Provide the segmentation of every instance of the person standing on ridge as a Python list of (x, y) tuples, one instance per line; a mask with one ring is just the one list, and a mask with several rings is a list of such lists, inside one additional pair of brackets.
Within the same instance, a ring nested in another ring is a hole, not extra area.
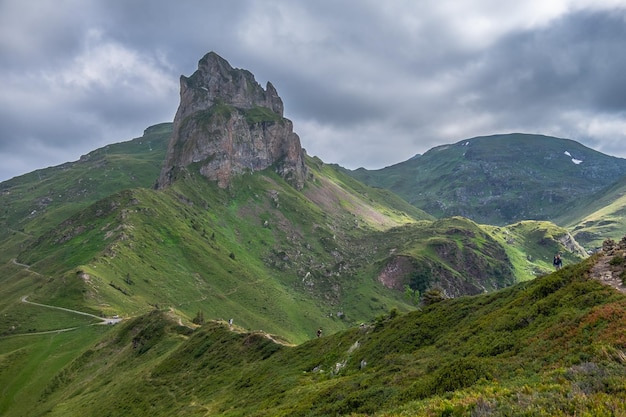
[(562, 266), (562, 260), (560, 255), (562, 254), (558, 253), (557, 253), (554, 258), (553, 261), (553, 265), (554, 265), (556, 270), (559, 270)]

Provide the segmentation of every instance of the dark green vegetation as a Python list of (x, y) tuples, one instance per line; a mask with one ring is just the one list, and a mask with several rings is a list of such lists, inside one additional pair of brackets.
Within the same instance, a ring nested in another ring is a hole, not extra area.
[[(616, 198), (624, 187), (623, 179), (626, 174), (626, 160), (605, 155), (583, 146), (575, 141), (538, 135), (512, 134), (474, 138), (434, 148), (422, 155), (383, 169), (372, 171), (360, 169), (348, 173), (367, 184), (392, 190), (416, 206), (437, 217), (460, 215), (484, 224), (505, 225), (524, 220), (548, 220), (560, 225), (574, 228), (581, 219), (611, 204), (619, 204), (610, 211), (619, 217), (600, 220), (596, 218), (587, 220), (586, 228), (596, 225), (582, 241), (599, 247), (607, 232), (614, 232), (613, 238), (621, 238), (626, 222), (623, 217), (624, 201), (617, 203)], [(614, 225), (610, 229), (598, 227), (603, 220)]]
[[(97, 342), (82, 341), (82, 352), (71, 361), (60, 357), (57, 362), (66, 364), (60, 372), (38, 381), (39, 394), (23, 392), (5, 415), (94, 416), (204, 416), (213, 415), (236, 416), (419, 415), (478, 416), (487, 415), (614, 416), (626, 413), (626, 340), (622, 325), (626, 317), (626, 296), (587, 277), (596, 257), (554, 273), (489, 294), (445, 300), (407, 314), (390, 313), (368, 324), (290, 347), (275, 342), (266, 333), (230, 331), (226, 323), (209, 322), (193, 331), (177, 324), (163, 311), (154, 311), (109, 329)], [(2, 370), (28, 364), (28, 357), (4, 342), (5, 359)], [(62, 344), (65, 336), (41, 336), (30, 349), (43, 355), (46, 344)], [(3, 397), (5, 408), (12, 397)]]
[(254, 108), (248, 109), (243, 110), (246, 120), (249, 124), (253, 124), (265, 122), (272, 122), (283, 123), (283, 118), (279, 115), (273, 111), (265, 107), (255, 106)]
[[(597, 410), (603, 394), (623, 394), (613, 387), (623, 381), (618, 363), (624, 345), (607, 338), (604, 356), (575, 339), (558, 339), (575, 350), (589, 352), (585, 357), (556, 352), (556, 344), (533, 350), (528, 346), (544, 339), (557, 320), (584, 320), (593, 309), (623, 301), (609, 290), (583, 279), (587, 262), (541, 279), (547, 287), (566, 295), (564, 302), (548, 299), (552, 290), (535, 290), (538, 281), (505, 288), (550, 272), (553, 253), (564, 252), (565, 265), (574, 265), (585, 256), (565, 229), (547, 221), (522, 221), (504, 226), (484, 226), (462, 217), (435, 218), (387, 190), (366, 186), (336, 167), (307, 156), (309, 177), (303, 190), (295, 190), (271, 169), (237, 177), (227, 190), (200, 176), (194, 163), (178, 173), (176, 183), (163, 190), (154, 190), (171, 132), (171, 123), (148, 128), (143, 137), (97, 150), (75, 162), (34, 172), (0, 184), (0, 359), (1, 415), (164, 415), (307, 415), (328, 415), (389, 410), (414, 414), (423, 408), (453, 415), (471, 410), (524, 407), (512, 397), (524, 398), (528, 406), (560, 395), (576, 381), (592, 379), (603, 384), (580, 402)], [(121, 315), (125, 322), (115, 326), (94, 325), (94, 318), (21, 302), (27, 294), (30, 301), (106, 316)], [(580, 293), (596, 294), (588, 306), (568, 299), (575, 286)], [(268, 116), (253, 109), (246, 117), (251, 124), (265, 120)], [(311, 340), (320, 325), (324, 330), (322, 340)], [(540, 383), (540, 392), (525, 385)], [(233, 331), (224, 323), (233, 317)]]

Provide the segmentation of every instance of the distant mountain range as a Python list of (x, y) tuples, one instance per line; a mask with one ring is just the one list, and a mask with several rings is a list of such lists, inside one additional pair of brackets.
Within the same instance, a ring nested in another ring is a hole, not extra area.
[[(572, 388), (594, 386), (573, 412), (619, 406), (624, 396), (623, 346), (618, 338), (623, 331), (624, 296), (588, 279), (600, 255), (589, 257), (587, 251), (624, 231), (625, 160), (606, 156), (570, 140), (520, 134), (468, 139), (378, 171), (350, 171), (305, 154), (272, 84), (260, 88), (249, 71), (233, 68), (215, 53), (208, 53), (192, 77), (181, 77), (181, 102), (174, 122), (148, 127), (142, 137), (95, 150), (76, 161), (26, 174), (0, 184), (0, 416), (145, 415), (370, 415), (378, 412), (426, 409), (435, 414), (487, 409), (522, 413), (531, 409), (506, 400), (505, 390), (547, 402), (538, 409), (548, 413), (566, 404)], [(623, 276), (625, 244), (613, 250), (600, 275)], [(450, 412), (422, 401), (449, 401), (451, 391), (459, 394)], [(121, 324), (101, 327), (92, 315), (121, 319)], [(566, 268), (553, 274), (552, 257), (561, 251)], [(567, 379), (560, 393), (548, 387)]]
[[(389, 189), (419, 208), (437, 217), (464, 216), (482, 224), (505, 225), (524, 220), (546, 220), (575, 229), (581, 242), (597, 247), (606, 236), (619, 237), (626, 232), (623, 218), (611, 215), (611, 219), (604, 219), (613, 227), (598, 231), (589, 229), (590, 223), (578, 224), (581, 219), (602, 208), (596, 202), (603, 201), (609, 205), (626, 190), (623, 186), (626, 174), (626, 159), (608, 156), (588, 148), (575, 141), (539, 135), (519, 134), (508, 134), (466, 139), (453, 144), (435, 147), (422, 155), (380, 170), (360, 169), (346, 172), (369, 185)], [(620, 204), (614, 209), (618, 213), (626, 207)]]

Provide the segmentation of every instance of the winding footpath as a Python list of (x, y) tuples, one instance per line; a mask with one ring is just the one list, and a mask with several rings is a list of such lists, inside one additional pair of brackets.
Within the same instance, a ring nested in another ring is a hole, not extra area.
[(32, 302), (27, 300), (28, 296), (26, 295), (21, 298), (21, 302), (42, 307), (50, 308), (64, 311), (72, 313), (91, 317), (100, 320), (100, 324), (115, 324), (121, 321), (121, 318), (105, 318), (88, 313), (70, 309), (62, 307), (54, 306)]
[[(97, 325), (106, 324), (113, 325), (123, 320), (120, 318), (104, 318), (88, 313), (61, 307), (32, 302), (27, 300), (28, 296), (26, 295), (21, 298), (21, 302), (41, 307), (55, 309), (86, 316), (97, 319), (101, 322), (90, 325)], [(66, 328), (51, 330), (37, 332), (21, 333), (6, 335), (1, 338), (11, 337), (28, 336), (36, 335), (53, 334), (72, 331), (81, 328), (79, 327), (69, 327), (71, 328)]]
[[(89, 313), (71, 309), (28, 301), (28, 295), (21, 296), (21, 302), (45, 308), (48, 308), (60, 310), (75, 314), (91, 317), (100, 321), (94, 324), (98, 325), (103, 324), (111, 325), (122, 321), (122, 319), (117, 317), (111, 318), (105, 318)], [(72, 327), (70, 328), (66, 328), (46, 331), (27, 333), (22, 333), (6, 336), (7, 337), (18, 336), (33, 335), (50, 334), (70, 331), (80, 328), (78, 327)], [(30, 272), (36, 275), (42, 275), (37, 272), (30, 269), (30, 265), (20, 263), (14, 258), (12, 260), (13, 264), (20, 266), (26, 269)]]
[(605, 254), (604, 256), (600, 257), (596, 264), (591, 268), (590, 277), (599, 281), (623, 293), (626, 293), (626, 286), (621, 277), (620, 278), (621, 271), (614, 271), (610, 262), (613, 257)]

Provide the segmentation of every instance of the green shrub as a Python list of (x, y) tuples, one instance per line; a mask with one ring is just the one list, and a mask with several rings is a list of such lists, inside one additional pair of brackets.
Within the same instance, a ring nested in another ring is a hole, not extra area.
[(433, 288), (426, 291), (423, 296), (423, 304), (427, 306), (445, 300), (447, 297), (442, 289), (437, 288)]
[(440, 395), (472, 386), (481, 379), (488, 380), (492, 379), (492, 373), (485, 359), (482, 359), (475, 356), (469, 356), (454, 360), (445, 364), (426, 377), (418, 379), (403, 396), (403, 400), (428, 398), (434, 395)]
[(468, 387), (474, 384), (481, 379), (491, 379), (491, 373), (483, 360), (476, 357), (464, 357), (453, 361), (445, 365), (436, 372), (434, 380), (436, 385), (433, 388), (433, 393), (440, 394)]
[(252, 125), (253, 124), (267, 122), (274, 122), (274, 123), (282, 121), (282, 117), (277, 113), (268, 108), (259, 106), (255, 106), (250, 109), (241, 109), (245, 117), (247, 122)]
[(540, 299), (545, 297), (550, 294), (555, 292), (566, 284), (562, 274), (554, 273), (543, 277), (536, 280), (538, 285), (533, 288), (532, 293), (532, 297), (535, 299)]

